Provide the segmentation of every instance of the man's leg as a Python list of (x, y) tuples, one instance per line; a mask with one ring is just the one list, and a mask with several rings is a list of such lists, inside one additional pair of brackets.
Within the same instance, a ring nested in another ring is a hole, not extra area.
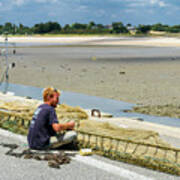
[(66, 144), (75, 143), (77, 140), (77, 133), (74, 131), (67, 131), (67, 132), (63, 134), (59, 134), (56, 136), (56, 140), (52, 140), (50, 147), (54, 149), (55, 148), (61, 147), (61, 146)]

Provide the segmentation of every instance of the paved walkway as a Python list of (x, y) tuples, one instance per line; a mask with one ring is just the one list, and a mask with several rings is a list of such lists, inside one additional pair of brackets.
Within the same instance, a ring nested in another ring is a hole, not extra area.
[[(171, 180), (178, 180), (179, 177), (172, 176), (167, 174), (154, 171), (148, 169), (135, 166), (115, 161), (110, 160), (99, 156), (84, 157), (77, 155), (72, 159), (71, 163), (66, 165), (62, 165), (60, 169), (53, 169), (48, 167), (46, 162), (42, 161), (38, 161), (30, 159), (30, 160), (19, 159), (5, 155), (8, 149), (0, 146), (0, 180), (7, 180), (11, 179), (16, 180), (26, 179), (31, 180), (36, 179), (45, 180), (58, 179), (69, 180), (67, 179), (76, 180), (89, 180), (87, 179), (94, 180), (115, 180), (119, 179), (124, 180), (158, 180), (162, 179)], [(15, 143), (19, 145), (21, 149), (25, 148), (26, 141), (26, 137), (14, 134), (4, 130), (0, 129), (0, 143)]]

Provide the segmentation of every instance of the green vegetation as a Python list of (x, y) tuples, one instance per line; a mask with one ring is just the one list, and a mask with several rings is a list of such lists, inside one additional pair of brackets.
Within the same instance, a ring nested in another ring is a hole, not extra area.
[(145, 34), (150, 32), (151, 31), (161, 32), (170, 33), (180, 33), (180, 25), (168, 26), (170, 25), (164, 25), (160, 23), (156, 23), (158, 24), (150, 25), (139, 25), (137, 28), (137, 33), (143, 33)]
[(180, 31), (180, 25), (168, 26), (170, 25), (164, 25), (160, 23), (151, 25), (141, 25), (141, 24), (136, 27), (129, 24), (125, 25), (121, 22), (114, 22), (110, 25), (96, 24), (96, 23), (92, 21), (87, 24), (78, 23), (78, 22), (71, 24), (67, 24), (62, 27), (58, 22), (54, 22), (48, 21), (50, 22), (35, 24), (35, 25), (31, 27), (25, 26), (22, 24), (17, 25), (12, 23), (8, 22), (3, 25), (0, 25), (0, 34), (4, 34), (7, 33), (11, 35), (38, 35), (36, 34), (43, 35), (61, 35), (66, 34), (74, 35), (78, 34), (87, 35), (95, 34), (104, 35), (115, 35), (119, 34), (128, 35), (132, 34), (137, 36), (148, 35), (150, 34), (157, 35), (152, 33), (152, 31), (155, 32), (165, 33), (165, 35), (171, 36), (172, 34), (176, 36)]
[(16, 25), (9, 22), (5, 23), (4, 25), (0, 25), (0, 34), (9, 33), (7, 34), (14, 35), (38, 35), (36, 34), (45, 35), (55, 35), (62, 34), (60, 35), (67, 34), (75, 35), (78, 34), (87, 35), (96, 34), (105, 35), (109, 34), (114, 35), (120, 34), (127, 35), (132, 34), (137, 36), (151, 34), (152, 31), (157, 32), (164, 32), (165, 34), (166, 35), (171, 36), (172, 34), (176, 36), (180, 31), (180, 25), (168, 26), (170, 25), (164, 25), (160, 23), (151, 25), (141, 25), (141, 24), (136, 27), (134, 27), (130, 24), (125, 25), (121, 22), (114, 22), (110, 25), (96, 24), (92, 21), (87, 24), (75, 23), (71, 24), (67, 24), (62, 27), (58, 22), (54, 22), (48, 21), (50, 22), (36, 24), (32, 27), (25, 26), (22, 24)]
[(133, 110), (129, 110), (128, 112), (135, 112), (139, 113), (152, 115), (159, 116), (163, 116), (175, 118), (180, 118), (180, 106), (176, 105), (168, 104), (166, 105), (157, 105), (145, 106), (141, 106), (133, 107)]
[(18, 35), (24, 35), (43, 34), (111, 34), (124, 33), (128, 33), (128, 29), (124, 26), (122, 22), (116, 22), (111, 25), (106, 26), (101, 24), (96, 24), (92, 21), (87, 24), (76, 23), (70, 24), (72, 25), (66, 24), (63, 28), (58, 22), (54, 22), (48, 21), (50, 22), (36, 24), (32, 27), (25, 26), (22, 24), (16, 25), (9, 22), (5, 23), (4, 25), (0, 25), (0, 34), (9, 33), (7, 34)]

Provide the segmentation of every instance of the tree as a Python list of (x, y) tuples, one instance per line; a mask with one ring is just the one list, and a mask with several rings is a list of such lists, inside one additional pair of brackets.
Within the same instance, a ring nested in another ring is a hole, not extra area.
[(180, 31), (180, 25), (176, 25), (171, 27), (170, 27), (165, 31), (172, 33), (179, 33)]
[(148, 33), (151, 29), (151, 26), (149, 25), (139, 25), (137, 28), (137, 32), (140, 33), (144, 33), (144, 34)]
[(0, 25), (0, 34), (4, 33), (3, 32), (3, 25)]
[(160, 23), (159, 23), (152, 25), (152, 28), (151, 29), (155, 31), (166, 31), (170, 28), (169, 27), (168, 25), (163, 25)]
[(70, 29), (70, 25), (68, 24), (66, 24), (63, 29), (65, 30), (69, 30)]
[(93, 29), (94, 28), (96, 24), (92, 21), (90, 21), (87, 27), (89, 29)]
[(49, 22), (45, 24), (45, 27), (47, 26), (47, 30), (46, 28), (44, 30), (47, 32), (55, 32), (56, 30), (56, 32), (61, 30), (62, 29), (59, 23), (55, 22)]
[(126, 27), (124, 26), (122, 22), (114, 22), (113, 24), (112, 22), (113, 33), (127, 33), (128, 31)]
[(81, 29), (82, 30), (87, 29), (87, 25), (85, 24), (76, 23), (72, 24), (71, 28), (74, 30), (78, 30)]
[(101, 30), (105, 28), (104, 27), (102, 24), (98, 24), (96, 25), (97, 29)]
[(51, 33), (55, 32), (53, 33), (58, 32), (60, 32), (61, 28), (60, 24), (56, 22), (49, 22), (45, 23), (35, 24), (33, 28), (34, 29), (34, 33), (42, 34), (45, 33)]
[(13, 25), (9, 22), (5, 23), (5, 24), (3, 28), (3, 32), (5, 33), (6, 32), (10, 34), (12, 34), (13, 30)]

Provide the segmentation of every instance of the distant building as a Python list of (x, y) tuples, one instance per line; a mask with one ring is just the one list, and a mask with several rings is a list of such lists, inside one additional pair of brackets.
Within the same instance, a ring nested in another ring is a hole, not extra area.
[(104, 28), (107, 29), (112, 30), (113, 29), (112, 25), (105, 25)]
[(137, 28), (134, 26), (128, 26), (126, 27), (131, 34), (136, 34), (137, 32)]

